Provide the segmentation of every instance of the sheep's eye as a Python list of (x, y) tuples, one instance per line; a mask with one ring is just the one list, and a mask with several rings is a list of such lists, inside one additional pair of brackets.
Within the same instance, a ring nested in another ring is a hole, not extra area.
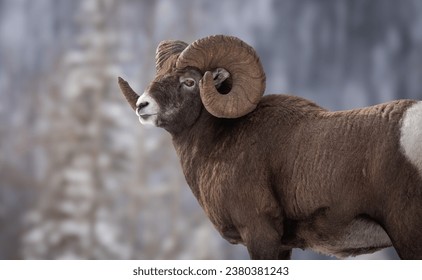
[(186, 85), (188, 87), (193, 87), (195, 85), (195, 81), (192, 79), (187, 79), (183, 81), (184, 85)]

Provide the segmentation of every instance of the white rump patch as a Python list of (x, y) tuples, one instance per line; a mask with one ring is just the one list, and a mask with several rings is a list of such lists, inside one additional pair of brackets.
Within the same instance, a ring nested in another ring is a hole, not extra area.
[(409, 160), (412, 164), (416, 166), (422, 177), (422, 102), (418, 102), (408, 108), (404, 115), (402, 120), (401, 133), (400, 143), (405, 155)]

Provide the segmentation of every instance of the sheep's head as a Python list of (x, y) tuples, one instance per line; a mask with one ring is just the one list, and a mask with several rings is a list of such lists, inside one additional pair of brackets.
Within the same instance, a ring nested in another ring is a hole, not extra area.
[(252, 47), (235, 37), (220, 35), (216, 35), (197, 40), (189, 45), (180, 41), (164, 41), (159, 44), (156, 54), (156, 76), (144, 93), (139, 97), (123, 79), (119, 78), (119, 83), (121, 90), (132, 107), (137, 113), (142, 123), (150, 123), (168, 129), (176, 123), (178, 127), (191, 125), (200, 114), (202, 106), (211, 114), (219, 118), (237, 118), (245, 115), (254, 110), (265, 90), (265, 75), (258, 57)]

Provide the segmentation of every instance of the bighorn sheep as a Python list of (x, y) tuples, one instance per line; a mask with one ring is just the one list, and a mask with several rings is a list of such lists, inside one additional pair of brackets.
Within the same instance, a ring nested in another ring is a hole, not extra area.
[(303, 98), (285, 95), (269, 95), (262, 97), (265, 89), (265, 75), (258, 57), (253, 48), (236, 37), (217, 35), (197, 40), (189, 45), (180, 41), (164, 41), (159, 44), (156, 55), (156, 76), (144, 93), (139, 97), (123, 79), (119, 78), (120, 88), (142, 123), (162, 127), (170, 133), (187, 181), (194, 195), (220, 234), (230, 242), (245, 244), (252, 259), (290, 259), (292, 248), (307, 248), (339, 257), (368, 253), (393, 245), (402, 259), (422, 259), (422, 102), (411, 100), (400, 100), (365, 108), (346, 111), (330, 112)]

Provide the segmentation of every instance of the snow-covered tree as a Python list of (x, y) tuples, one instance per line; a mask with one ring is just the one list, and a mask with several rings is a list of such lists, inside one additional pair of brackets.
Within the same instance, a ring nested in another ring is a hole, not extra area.
[(105, 1), (90, 0), (81, 2), (80, 11), (75, 19), (82, 31), (76, 38), (75, 46), (65, 52), (50, 79), (50, 92), (44, 96), (43, 105), (48, 117), (44, 138), (49, 161), (48, 172), (42, 188), (42, 194), (37, 206), (28, 216), (29, 229), (24, 240), (24, 257), (30, 258), (130, 258), (130, 247), (116, 223), (122, 213), (118, 211), (117, 202), (113, 197), (121, 189), (121, 185), (128, 184), (123, 172), (128, 164), (127, 146), (133, 145), (133, 137), (124, 137), (128, 130), (123, 119), (118, 97), (113, 94), (111, 82), (116, 76), (116, 62), (111, 60), (116, 43), (116, 35), (108, 25), (107, 18), (115, 7), (115, 1)]

